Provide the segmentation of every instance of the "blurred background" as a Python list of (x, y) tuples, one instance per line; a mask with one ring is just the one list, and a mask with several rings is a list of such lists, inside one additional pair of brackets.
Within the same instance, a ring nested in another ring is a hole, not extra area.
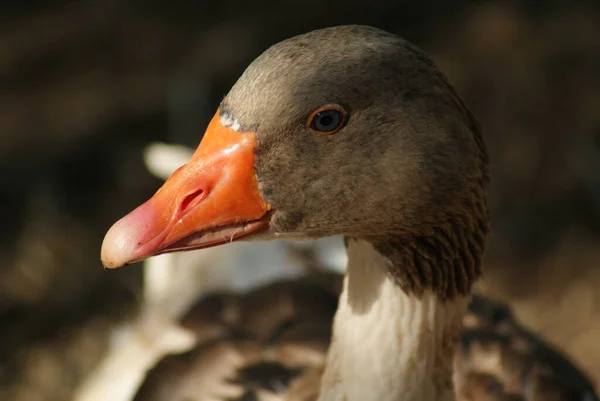
[(0, 399), (20, 401), (66, 400), (103, 358), (112, 328), (135, 315), (142, 298), (142, 269), (137, 265), (116, 271), (104, 271), (98, 259), (101, 241), (110, 224), (150, 196), (161, 184), (143, 166), (143, 148), (153, 140), (195, 146), (218, 103), (250, 61), (270, 45), (295, 34), (330, 25), (356, 23), (373, 25), (404, 36), (431, 54), (481, 121), (492, 162), (491, 204), (493, 224), (480, 291), (509, 302), (524, 323), (560, 347), (600, 386), (600, 1), (534, 1), (354, 0), (338, 1), (223, 0), (216, 2), (117, 0), (27, 0), (0, 3), (0, 345)]

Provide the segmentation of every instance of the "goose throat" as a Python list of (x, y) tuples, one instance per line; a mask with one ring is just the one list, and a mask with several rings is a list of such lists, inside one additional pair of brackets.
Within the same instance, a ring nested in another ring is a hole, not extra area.
[(453, 400), (452, 371), (453, 354), (470, 298), (467, 290), (454, 292), (452, 298), (435, 286), (417, 287), (400, 283), (395, 270), (403, 268), (395, 263), (405, 260), (399, 257), (401, 248), (407, 254), (415, 250), (411, 247), (399, 248), (389, 254), (384, 253), (379, 249), (386, 249), (382, 243), (356, 239), (347, 239), (348, 266), (338, 309), (334, 321), (332, 341), (322, 382), (319, 401), (363, 401), (367, 400), (388, 401), (418, 401)]

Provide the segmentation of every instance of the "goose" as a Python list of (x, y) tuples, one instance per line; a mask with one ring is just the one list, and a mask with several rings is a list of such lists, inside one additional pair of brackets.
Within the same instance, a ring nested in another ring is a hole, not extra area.
[(345, 276), (319, 272), (300, 279), (275, 282), (245, 294), (217, 293), (203, 298), (182, 317), (179, 323), (196, 336), (197, 344), (191, 351), (167, 356), (149, 372), (135, 400), (312, 400), (327, 401), (524, 400), (598, 400), (590, 383), (574, 365), (520, 325), (505, 306), (472, 294), (473, 284), (482, 277), (482, 256), (490, 223), (487, 206), (488, 158), (478, 122), (426, 53), (400, 37), (372, 27), (352, 25), (317, 30), (279, 42), (255, 59), (225, 96), (190, 161), (173, 173), (152, 198), (114, 224), (105, 235), (100, 256), (105, 268), (115, 268), (161, 254), (212, 247), (238, 241), (307, 240), (343, 234), (348, 259)]

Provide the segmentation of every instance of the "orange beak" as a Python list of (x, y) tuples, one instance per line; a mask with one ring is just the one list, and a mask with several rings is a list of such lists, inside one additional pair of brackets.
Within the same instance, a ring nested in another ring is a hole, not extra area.
[(217, 112), (210, 123), (200, 144), (189, 162), (174, 172), (152, 198), (113, 225), (107, 233), (102, 244), (101, 259), (105, 267), (114, 268), (138, 261), (153, 255), (170, 252), (204, 248), (226, 243), (268, 230), (271, 206), (260, 195), (254, 168), (256, 138), (253, 132), (238, 132), (222, 125)]

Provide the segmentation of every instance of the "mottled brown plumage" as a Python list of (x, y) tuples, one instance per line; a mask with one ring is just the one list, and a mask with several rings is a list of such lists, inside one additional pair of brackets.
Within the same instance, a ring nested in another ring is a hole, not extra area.
[(456, 379), (455, 383), (458, 399), (467, 401), (490, 400), (509, 400), (530, 401), (597, 400), (593, 387), (586, 377), (565, 357), (539, 337), (535, 335), (518, 323), (507, 306), (499, 302), (475, 295), (470, 307), (470, 312), (464, 319), (464, 326), (455, 359)]
[(289, 400), (314, 400), (318, 394), (320, 377), (331, 335), (331, 319), (337, 307), (337, 301), (341, 287), (341, 276), (334, 274), (319, 274), (295, 281), (280, 282), (269, 285), (246, 295), (220, 294), (211, 295), (199, 302), (182, 320), (182, 325), (198, 334), (199, 346), (185, 354), (166, 357), (149, 375), (135, 399), (151, 401), (250, 400), (269, 395), (278, 396), (290, 389)]
[[(334, 274), (319, 274), (295, 281), (274, 283), (246, 295), (222, 294), (210, 295), (198, 303), (182, 320), (182, 325), (197, 333), (200, 345), (190, 352), (166, 357), (152, 370), (136, 396), (135, 401), (243, 401), (260, 400), (315, 401), (319, 391), (319, 381), (331, 335), (331, 321), (336, 308), (342, 277)], [(454, 360), (457, 401), (597, 401), (591, 383), (559, 352), (526, 330), (515, 320), (507, 306), (477, 295), (470, 306)]]

